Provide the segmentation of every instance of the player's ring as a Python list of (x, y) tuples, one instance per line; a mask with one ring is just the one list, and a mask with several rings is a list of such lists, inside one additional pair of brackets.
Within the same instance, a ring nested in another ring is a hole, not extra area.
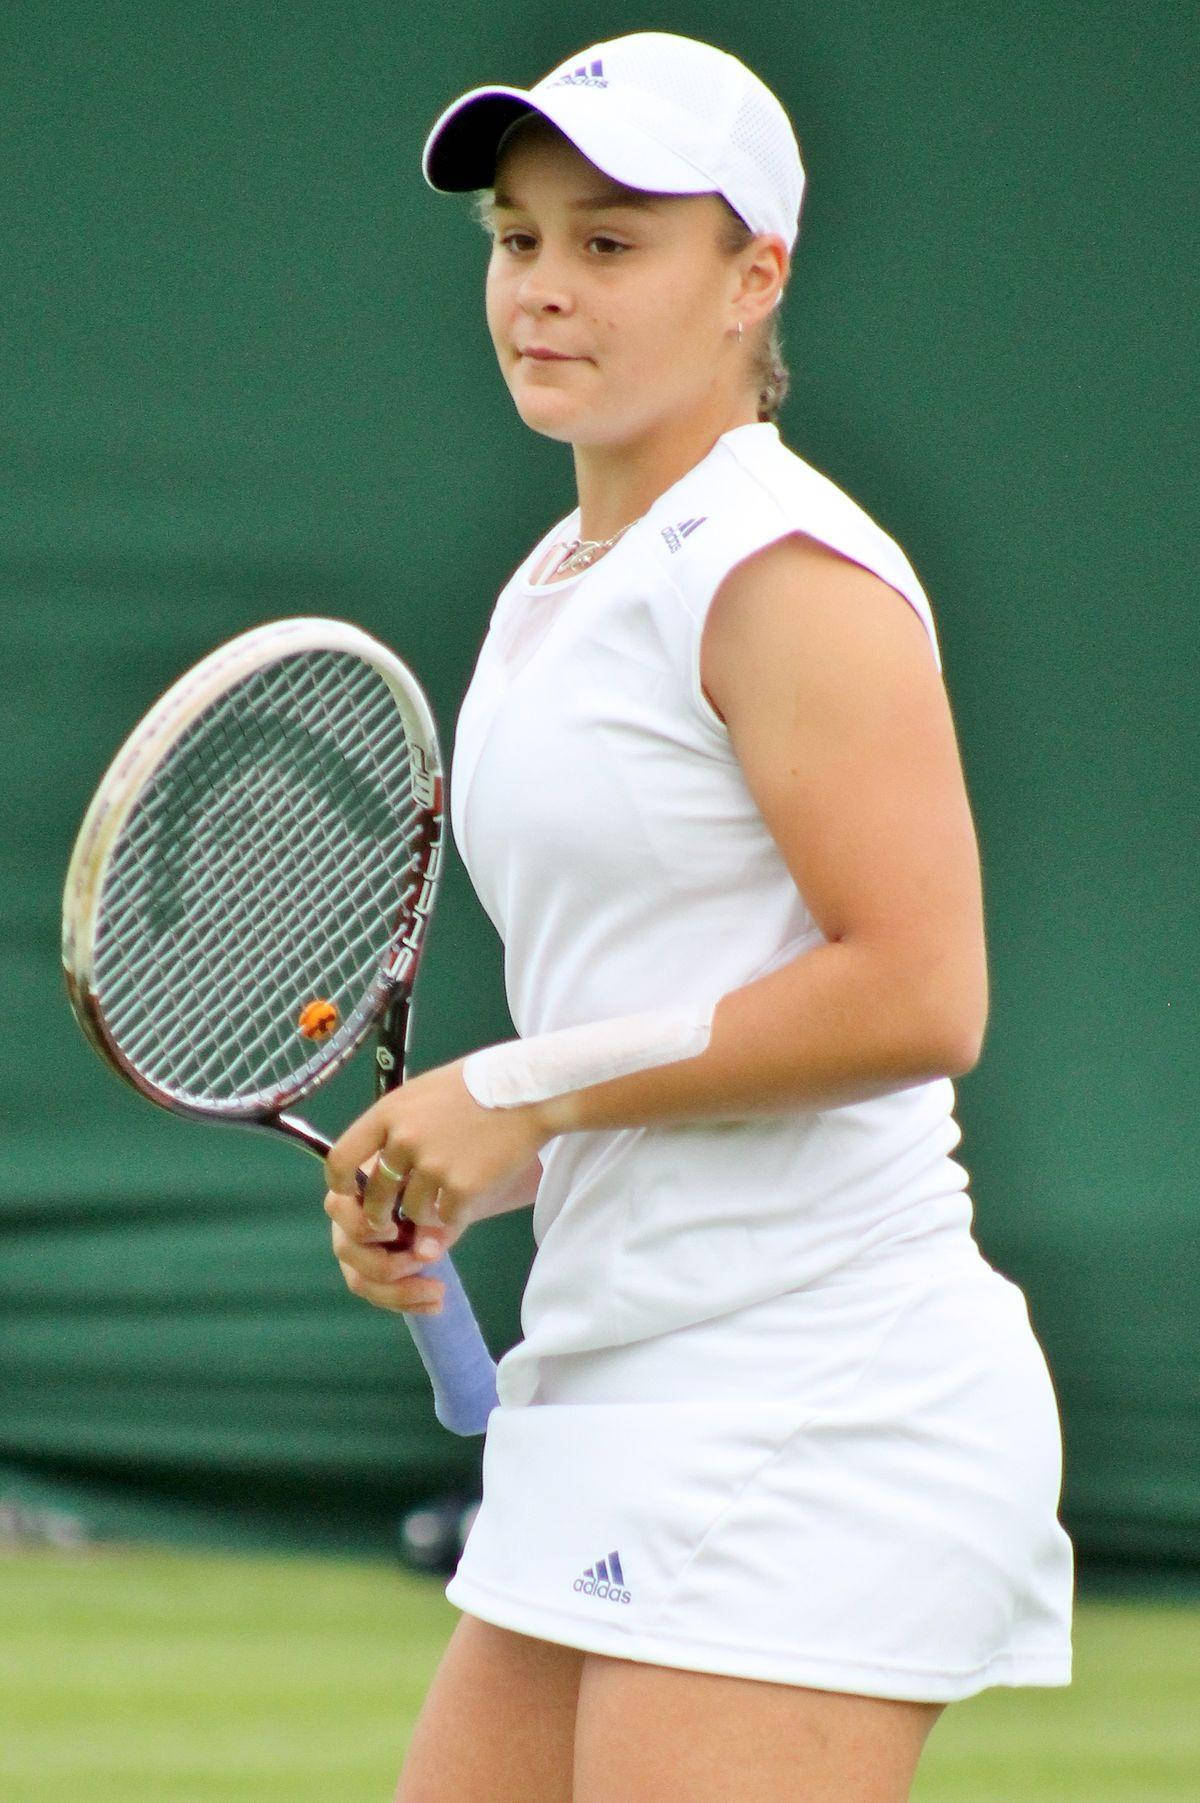
[(377, 1161), (377, 1169), (388, 1179), (397, 1184), (403, 1183), (406, 1179), (407, 1173), (394, 1170), (385, 1160), (381, 1154)]

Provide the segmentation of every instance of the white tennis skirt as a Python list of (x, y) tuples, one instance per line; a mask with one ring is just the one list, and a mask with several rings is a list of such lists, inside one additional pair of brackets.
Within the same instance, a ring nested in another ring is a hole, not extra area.
[(1072, 1548), (1057, 1519), (1061, 1472), (1061, 1435), (1052, 1385), (1020, 1291), (989, 1267), (969, 1241), (966, 1254), (916, 1273), (910, 1261), (847, 1271), (797, 1294), (653, 1341), (571, 1359), (542, 1360), (534, 1401), (493, 1412), (484, 1449), (484, 1500), (447, 1595), (462, 1611), (523, 1634), (604, 1655), (669, 1666), (880, 1697), (945, 1702), (997, 1685), (1066, 1685), (1071, 1675)]

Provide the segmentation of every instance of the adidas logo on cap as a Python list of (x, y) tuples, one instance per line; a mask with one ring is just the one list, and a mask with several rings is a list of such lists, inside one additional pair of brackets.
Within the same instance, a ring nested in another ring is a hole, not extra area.
[(604, 74), (602, 59), (597, 59), (588, 64), (583, 64), (556, 79), (551, 86), (567, 85), (597, 87), (606, 87), (610, 84)]
[(628, 1605), (632, 1600), (629, 1590), (625, 1588), (625, 1582), (619, 1554), (615, 1550), (604, 1558), (597, 1560), (593, 1566), (588, 1568), (574, 1582), (573, 1587), (576, 1592), (613, 1603)]

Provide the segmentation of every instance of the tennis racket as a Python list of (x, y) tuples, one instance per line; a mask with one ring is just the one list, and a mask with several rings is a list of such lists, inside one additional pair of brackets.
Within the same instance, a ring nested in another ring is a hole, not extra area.
[[(219, 647), (173, 685), (136, 728), (111, 764), (82, 822), (64, 886), (63, 959), (72, 1007), (91, 1043), (116, 1072), (152, 1101), (183, 1116), (271, 1130), (323, 1158), (332, 1142), (289, 1110), (339, 1070), (377, 1026), (377, 1094), (403, 1080), (411, 994), (437, 882), (442, 832), (442, 774), (434, 721), (420, 686), (400, 659), (357, 627), (324, 618), (296, 618), (261, 626)], [(494, 1366), (451, 1260), (442, 1258), (427, 1269), (446, 1286), (440, 1314), (405, 1318), (432, 1382), (438, 1419), (456, 1434), (481, 1433), (496, 1399)], [(397, 1217), (399, 1246), (412, 1228)]]

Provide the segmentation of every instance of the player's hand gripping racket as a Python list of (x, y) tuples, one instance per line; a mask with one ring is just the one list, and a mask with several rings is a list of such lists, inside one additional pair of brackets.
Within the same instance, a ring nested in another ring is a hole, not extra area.
[[(152, 1101), (189, 1117), (270, 1129), (323, 1158), (331, 1143), (309, 1124), (286, 1111), (340, 1069), (378, 1022), (378, 1093), (402, 1081), (410, 997), (437, 881), (442, 825), (442, 773), (434, 723), (425, 696), (403, 662), (367, 634), (343, 622), (314, 618), (269, 623), (220, 647), (174, 684), (124, 743), (86, 813), (71, 860), (64, 897), (63, 957), (73, 1009), (92, 1043), (117, 1072)], [(457, 1434), (481, 1433), (496, 1399), (494, 1367), (454, 1267), (446, 1257), (427, 1269), (446, 1285), (440, 1314), (405, 1317), (433, 1385), (438, 1418)]]

